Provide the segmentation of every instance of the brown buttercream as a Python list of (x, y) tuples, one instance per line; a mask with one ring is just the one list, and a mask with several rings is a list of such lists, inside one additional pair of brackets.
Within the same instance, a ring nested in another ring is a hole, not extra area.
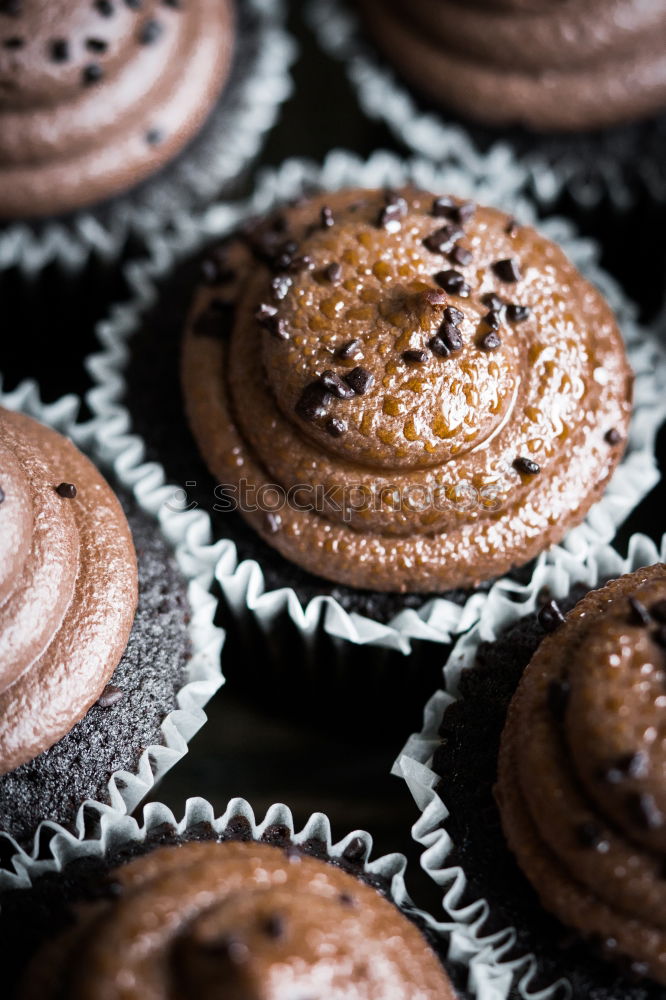
[[(477, 208), (460, 223), (457, 203), (433, 216), (434, 195), (414, 191), (392, 194), (356, 190), (324, 195), (293, 206), (231, 248), (221, 269), (223, 280), (198, 289), (184, 340), (183, 377), (188, 416), (205, 460), (221, 484), (278, 485), (284, 491), (304, 485), (275, 515), (262, 510), (241, 510), (267, 541), (294, 562), (319, 575), (349, 585), (389, 591), (437, 591), (490, 579), (536, 555), (581, 520), (601, 492), (620, 456), (630, 414), (631, 376), (611, 309), (554, 244), (492, 208)], [(236, 301), (231, 341), (225, 340), (223, 298)], [(317, 408), (322, 377), (328, 371), (341, 381)], [(488, 296), (492, 292), (503, 300), (492, 317)], [(460, 340), (447, 355), (441, 336)], [(332, 226), (320, 222), (323, 207), (331, 210)]]
[(351, 875), (323, 861), (255, 842), (197, 843), (161, 848), (111, 872), (117, 890), (115, 898), (80, 910), (78, 925), (37, 955), (20, 996), (25, 1000), (65, 995), (72, 1000), (86, 1000), (186, 998), (240, 1000), (293, 1000), (297, 997), (360, 1000), (456, 1000), (448, 976), (416, 927), (385, 897)]
[(360, 0), (368, 29), (406, 79), (436, 103), (490, 125), (525, 125), (538, 130), (576, 130), (609, 126), (657, 112), (666, 105), (666, 64), (662, 56), (666, 42), (666, 13), (662, 5), (651, 0), (567, 0), (545, 3), (514, 0), (510, 3), (462, 4), (457, 0)]
[(663, 877), (666, 860), (666, 737), (663, 720), (666, 703), (666, 565), (661, 564), (627, 575), (586, 596), (567, 617), (566, 623), (544, 639), (525, 672), (510, 707), (501, 745), (497, 796), (507, 841), (547, 909), (584, 934), (606, 941), (608, 949), (643, 965), (650, 976), (666, 984), (666, 884)]
[(65, 437), (26, 416), (0, 409), (0, 591), (0, 773), (6, 773), (38, 755), (67, 733), (97, 699), (123, 654), (131, 628), (137, 601), (137, 567), (129, 528), (117, 499), (99, 472)]
[(137, 5), (118, 0), (20, 0), (0, 6), (0, 218), (38, 217), (64, 212), (108, 198), (138, 183), (174, 157), (199, 130), (221, 91), (230, 67), (233, 29), (232, 0), (190, 0), (185, 4), (146, 0)]

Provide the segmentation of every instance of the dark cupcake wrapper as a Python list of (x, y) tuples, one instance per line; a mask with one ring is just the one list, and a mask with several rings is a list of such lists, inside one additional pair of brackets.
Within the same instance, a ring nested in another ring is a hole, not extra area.
[(217, 197), (237, 189), (244, 172), (258, 153), (270, 128), (275, 124), (282, 104), (291, 94), (292, 82), (289, 71), (296, 54), (296, 44), (285, 30), (286, 12), (284, 0), (241, 0), (237, 3), (238, 20), (231, 74), (218, 101), (198, 136), (170, 163), (135, 188), (108, 201), (58, 218), (33, 222), (8, 222), (0, 225), (0, 269), (15, 267), (28, 279), (54, 263), (66, 274), (79, 274), (93, 257), (109, 265), (119, 258), (130, 238), (144, 243), (151, 234)]

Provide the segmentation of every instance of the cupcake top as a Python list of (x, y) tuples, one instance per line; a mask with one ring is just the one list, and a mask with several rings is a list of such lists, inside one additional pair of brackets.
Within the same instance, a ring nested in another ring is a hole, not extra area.
[(264, 537), (292, 561), (324, 577), (353, 586), (396, 591), (435, 591), (485, 580), (529, 559), (583, 518), (621, 456), (630, 413), (631, 379), (618, 329), (607, 305), (554, 244), (496, 210), (413, 190), (389, 192), (355, 190), (308, 199), (253, 227), (208, 258), (185, 334), (183, 373), (187, 412), (204, 458), (218, 481), (235, 486), (238, 507)]
[(544, 639), (525, 672), (511, 705), (502, 739), (497, 795), (507, 840), (546, 908), (587, 936), (599, 937), (609, 951), (619, 953), (637, 962), (636, 969), (666, 984), (666, 887), (663, 879), (666, 861), (666, 738), (663, 719), (666, 697), (666, 565), (660, 564), (616, 580), (581, 600), (563, 623), (551, 606), (541, 618), (555, 631)]
[[(175, 155), (198, 130), (220, 92), (229, 69), (233, 18), (230, 0), (3, 0), (0, 4), (0, 217), (15, 218), (59, 213), (106, 198), (137, 183)], [(196, 64), (196, 74), (187, 70)]]
[(38, 755), (65, 735), (98, 698), (123, 654), (131, 628), (137, 601), (137, 566), (129, 527), (117, 499), (97, 469), (66, 438), (24, 415), (0, 409), (0, 719), (0, 773), (4, 774)]
[(525, 125), (540, 131), (590, 129), (632, 120), (661, 110), (666, 104), (666, 72), (661, 54), (666, 34), (666, 13), (662, 5), (651, 0), (557, 0), (499, 0), (462, 4), (446, 0), (392, 0), (361, 0), (369, 29), (401, 72), (431, 99), (482, 122), (495, 125)]
[(115, 870), (110, 875), (114, 897), (80, 909), (78, 923), (36, 955), (20, 996), (24, 998), (65, 996), (78, 1000), (116, 997), (121, 981), (134, 996), (220, 998), (239, 1000), (343, 997), (360, 1000), (455, 1000), (452, 988), (442, 966), (416, 927), (387, 898), (355, 877), (324, 861), (257, 842), (191, 842), (179, 847), (162, 847)]

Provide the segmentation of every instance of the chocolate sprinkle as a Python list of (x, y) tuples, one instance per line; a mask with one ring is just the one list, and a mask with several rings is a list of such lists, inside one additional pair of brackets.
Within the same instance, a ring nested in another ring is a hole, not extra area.
[(473, 255), (471, 251), (459, 245), (456, 245), (449, 254), (449, 258), (452, 262), (461, 266), (467, 266), (473, 261)]
[(347, 845), (343, 852), (343, 857), (348, 861), (354, 863), (360, 863), (365, 860), (367, 851), (366, 845), (362, 838), (358, 837), (354, 837)]
[(550, 633), (554, 631), (562, 625), (565, 621), (565, 617), (556, 601), (551, 599), (541, 607), (537, 616), (539, 623), (546, 633)]
[(480, 301), (490, 309), (500, 312), (504, 307), (504, 302), (495, 292), (484, 293)]
[(454, 225), (446, 225), (428, 236), (423, 241), (424, 246), (433, 253), (444, 255), (451, 251), (456, 243), (464, 234), (460, 228)]
[(628, 794), (625, 801), (629, 816), (633, 824), (645, 830), (655, 830), (663, 827), (664, 817), (652, 794), (644, 792), (633, 792)]
[(520, 473), (528, 475), (536, 475), (541, 472), (541, 468), (539, 464), (528, 458), (520, 456), (513, 461), (513, 467)]
[(482, 337), (479, 345), (482, 350), (491, 351), (497, 350), (501, 345), (502, 341), (497, 332), (493, 331), (490, 331)]
[(552, 680), (548, 686), (547, 697), (547, 701), (548, 707), (554, 717), (559, 721), (563, 719), (565, 714), (571, 692), (571, 686), (567, 677), (560, 680)]
[(326, 280), (334, 284), (336, 284), (340, 282), (342, 274), (342, 266), (337, 262), (333, 262), (325, 268), (323, 273)]
[(469, 293), (469, 286), (465, 284), (464, 276), (457, 270), (451, 269), (439, 272), (434, 276), (435, 280), (443, 289), (451, 294), (457, 294), (464, 297)]
[(2, 44), (4, 48), (11, 50), (17, 50), (23, 48), (25, 44), (25, 42), (23, 38), (16, 36), (12, 36), (3, 40)]
[(368, 371), (361, 367), (356, 367), (345, 376), (345, 380), (357, 395), (363, 395), (371, 388), (374, 383), (374, 376)]
[(325, 429), (333, 437), (339, 437), (346, 433), (348, 427), (346, 422), (340, 418), (332, 417), (326, 422)]
[(97, 38), (88, 38), (85, 43), (88, 50), (95, 53), (105, 53), (108, 48), (108, 44), (105, 40)]
[(255, 313), (255, 318), (261, 327), (266, 330), (273, 336), (280, 340), (289, 340), (289, 334), (285, 320), (277, 316), (277, 308), (268, 304), (262, 303)]
[(303, 391), (296, 405), (296, 412), (299, 417), (307, 422), (311, 422), (317, 419), (321, 419), (326, 416), (327, 408), (333, 398), (326, 390), (319, 379), (308, 384)]
[(103, 76), (103, 71), (101, 66), (96, 63), (91, 63), (85, 67), (82, 73), (82, 82), (86, 85), (91, 85), (100, 81)]
[(501, 322), (500, 314), (495, 310), (491, 310), (483, 317), (483, 321), (491, 330), (496, 331), (500, 328)]
[(349, 385), (332, 370), (326, 370), (320, 377), (320, 381), (325, 390), (337, 398), (342, 399), (351, 399), (355, 394), (355, 390)]
[(321, 210), (320, 217), (321, 225), (324, 229), (332, 227), (335, 223), (334, 216), (331, 207), (324, 206)]
[(437, 335), (452, 353), (461, 349), (463, 345), (462, 335), (458, 327), (450, 323), (445, 320), (441, 326)]
[(75, 485), (67, 482), (62, 482), (56, 487), (56, 491), (59, 496), (63, 498), (72, 499), (77, 496), (77, 490)]
[(63, 63), (68, 61), (70, 54), (68, 41), (64, 39), (56, 39), (50, 43), (50, 54), (52, 61), (59, 63)]
[(151, 146), (159, 145), (164, 140), (164, 134), (161, 129), (154, 127), (146, 131), (145, 137), (147, 144)]
[(111, 684), (107, 684), (103, 690), (96, 704), (101, 708), (109, 708), (116, 704), (124, 698), (124, 691), (120, 688)]
[(164, 27), (162, 23), (155, 19), (150, 19), (141, 27), (138, 37), (139, 44), (148, 45), (155, 43), (163, 33)]
[(363, 355), (361, 339), (355, 338), (342, 345), (336, 352), (339, 358), (345, 360), (359, 360)]
[(634, 597), (629, 597), (628, 602), (630, 610), (629, 621), (633, 625), (649, 627), (652, 623), (650, 614), (644, 604)]
[(406, 362), (412, 364), (420, 364), (427, 361), (428, 355), (426, 351), (422, 349), (409, 349), (402, 352), (402, 359)]
[(511, 236), (515, 235), (519, 230), (521, 228), (520, 225), (514, 217), (510, 218), (505, 227), (505, 233)]
[(606, 432), (605, 436), (605, 440), (609, 445), (614, 446), (618, 444), (622, 441), (622, 436), (619, 431), (615, 428), (611, 428)]
[(495, 273), (503, 282), (510, 283), (516, 283), (522, 276), (517, 262), (513, 257), (496, 261), (492, 266)]
[(520, 323), (526, 320), (530, 316), (531, 312), (530, 308), (526, 306), (517, 304), (508, 304), (506, 310), (507, 319), (513, 323)]
[(5, 498), (5, 493), (1, 486), (0, 488), (0, 504), (4, 502)]

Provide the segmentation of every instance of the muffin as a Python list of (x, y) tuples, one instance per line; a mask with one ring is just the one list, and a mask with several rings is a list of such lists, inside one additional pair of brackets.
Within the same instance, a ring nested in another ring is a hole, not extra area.
[(543, 0), (501, 0), (463, 5), (453, 0), (389, 0), (359, 0), (367, 29), (402, 76), (431, 101), (480, 123), (493, 126), (525, 126), (538, 132), (592, 130), (626, 123), (666, 110), (666, 71), (662, 55), (666, 31), (666, 13), (659, 3), (624, 0), (587, 4), (569, 0), (555, 4)]
[[(118, 843), (100, 859), (77, 858), (58, 873), (37, 878), (31, 888), (6, 892), (2, 898), (3, 940), (13, 942), (5, 969), (5, 984), (17, 999), (37, 996), (100, 997), (123, 981), (142, 995), (149, 984), (157, 996), (220, 996), (242, 998), (346, 997), (363, 1000), (389, 996), (398, 1000), (454, 1000), (454, 991), (440, 960), (422, 933), (391, 900), (389, 880), (366, 870), (366, 839), (352, 838), (340, 855), (332, 855), (326, 842), (315, 837), (296, 843), (288, 825), (270, 822), (261, 833), (238, 811), (218, 829), (207, 823), (190, 824), (182, 833), (169, 826), (152, 829), (143, 841)], [(34, 953), (26, 969), (26, 952)]]
[(117, 496), (94, 465), (65, 436), (25, 415), (0, 408), (0, 651), (0, 829), (26, 846), (42, 819), (73, 825), (80, 805), (88, 798), (110, 801), (110, 782), (119, 770), (137, 772), (144, 751), (166, 742), (161, 723), (176, 708), (195, 651), (188, 627), (191, 611), (187, 583), (157, 526), (125, 489)]
[(0, 218), (8, 220), (55, 216), (103, 201), (138, 184), (177, 156), (199, 131), (219, 97), (230, 71), (234, 32), (234, 12), (231, 0), (83, 0), (11, 0), (0, 5)]
[(302, 569), (347, 587), (383, 592), (434, 593), (472, 587), (522, 565), (565, 535), (599, 498), (623, 451), (631, 409), (632, 377), (611, 308), (553, 243), (497, 210), (408, 188), (397, 191), (347, 190), (304, 199), (251, 226), (208, 256), (183, 338), (182, 377), (187, 414), (202, 455), (216, 482), (232, 489), (220, 499), (237, 509), (264, 541)]
[[(484, 912), (474, 930), (477, 945), (495, 951), (496, 962), (511, 962), (518, 995), (592, 997), (596, 1000), (659, 1000), (663, 995), (663, 915), (659, 900), (663, 879), (663, 790), (659, 713), (663, 696), (663, 604), (666, 588), (666, 564), (633, 569), (656, 551), (642, 536), (634, 536), (628, 561), (603, 548), (588, 565), (560, 561), (511, 601), (495, 595), (471, 633), (460, 640), (446, 667), (447, 686), (429, 705), (426, 728), (405, 752), (427, 766), (423, 784), (436, 790), (421, 831), (434, 856), (431, 871), (440, 886), (455, 880), (457, 892), (444, 899), (452, 920)], [(628, 565), (632, 572), (603, 582)], [(494, 944), (511, 938), (510, 950)], [(551, 587), (567, 595), (553, 600)]]

